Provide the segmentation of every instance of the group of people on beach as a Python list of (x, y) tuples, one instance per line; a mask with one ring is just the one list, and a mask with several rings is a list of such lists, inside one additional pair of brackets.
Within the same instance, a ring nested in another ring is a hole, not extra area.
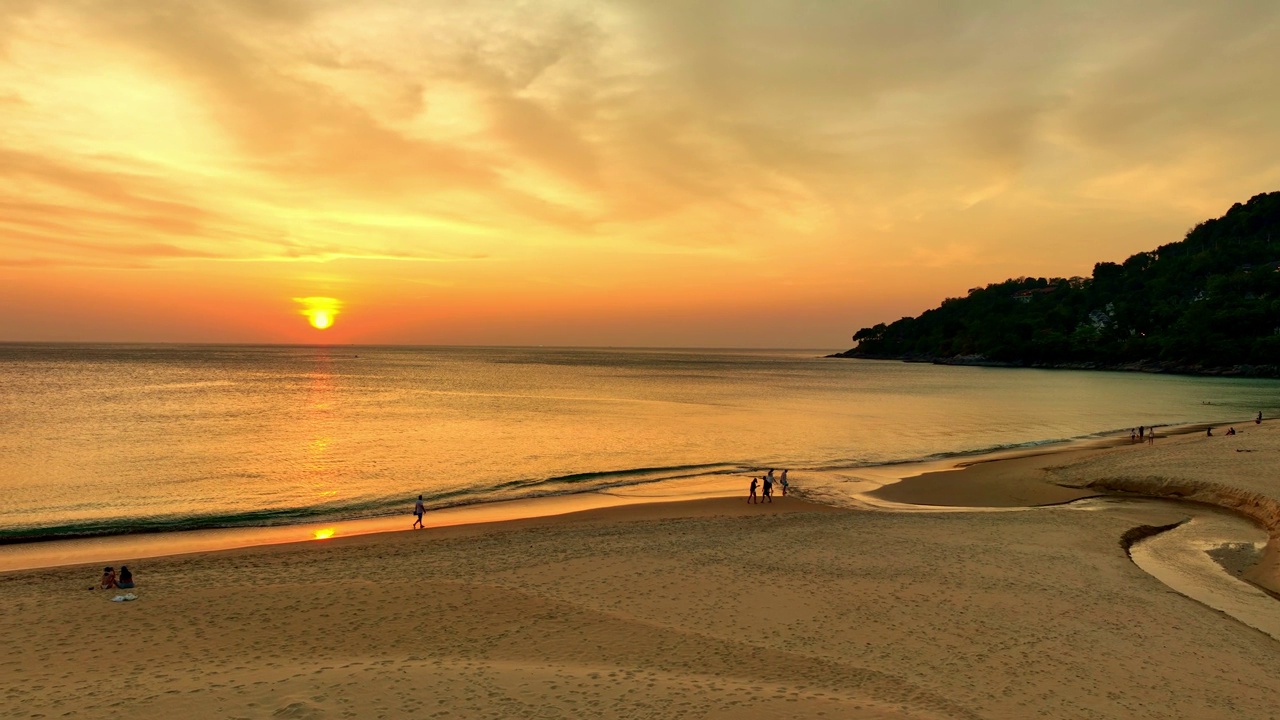
[(99, 589), (130, 589), (135, 587), (135, 584), (132, 573), (127, 566), (122, 565), (118, 575), (112, 566), (105, 567), (99, 585)]
[[(764, 476), (751, 478), (748, 502), (752, 504), (768, 502), (773, 503), (773, 488), (775, 484), (775, 469), (770, 468)], [(424, 527), (423, 518), (426, 510), (423, 496), (419, 495), (413, 510), (415, 518), (412, 528), (419, 529)], [(782, 469), (776, 481), (781, 488), (781, 496), (786, 496), (789, 490), (788, 469)], [(761, 489), (761, 494), (757, 494), (758, 489)]]
[[(1145, 440), (1149, 444), (1153, 444), (1155, 437), (1155, 427), (1140, 426), (1131, 430), (1130, 436), (1131, 442), (1141, 443)], [(1233, 436), (1238, 433), (1232, 425), (1225, 433), (1226, 436)], [(1261, 424), (1263, 417), (1263, 413), (1259, 411), (1254, 420), (1255, 424)], [(1213, 429), (1211, 426), (1206, 428), (1206, 437), (1213, 437)]]
[[(759, 477), (752, 476), (751, 480), (748, 503), (753, 504), (767, 501), (772, 503), (773, 487), (775, 483), (774, 469), (769, 469), (766, 475)], [(777, 482), (781, 487), (781, 495), (786, 496), (789, 488), (788, 469), (783, 468)], [(757, 497), (757, 488), (763, 483), (761, 495)]]
[(1153, 445), (1156, 436), (1154, 426), (1149, 427), (1145, 426), (1141, 426), (1131, 430), (1130, 437), (1131, 442), (1138, 443), (1146, 442)]

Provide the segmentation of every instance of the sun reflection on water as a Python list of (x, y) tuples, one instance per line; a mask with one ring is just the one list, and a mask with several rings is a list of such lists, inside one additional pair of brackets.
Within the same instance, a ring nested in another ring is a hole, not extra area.
[(314, 530), (314, 540), (323, 540), (331, 538), (335, 535), (336, 529), (334, 528), (325, 528), (321, 529)]

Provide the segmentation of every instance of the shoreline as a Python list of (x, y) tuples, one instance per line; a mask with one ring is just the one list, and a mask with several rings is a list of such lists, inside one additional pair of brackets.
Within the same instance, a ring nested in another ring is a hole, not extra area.
[(857, 353), (856, 348), (823, 356), (827, 358), (927, 364), (949, 366), (1018, 369), (1069, 370), (1179, 375), (1198, 377), (1211, 377), (1280, 379), (1280, 365), (1240, 365), (1216, 367), (1205, 367), (1157, 361), (1137, 361), (1125, 363), (1111, 363), (1087, 361), (1072, 363), (1028, 363), (988, 360), (984, 358), (963, 356), (945, 357), (922, 355), (889, 356)]
[[(1020, 508), (1050, 505), (1101, 495), (1107, 491), (1019, 482), (1020, 475), (1130, 444), (1120, 433), (1106, 431), (1078, 438), (954, 454), (943, 457), (847, 468), (836, 471), (803, 471), (793, 474), (793, 497), (821, 505), (846, 506), (817, 489), (806, 485), (806, 479), (835, 474), (869, 480), (871, 485), (853, 494), (855, 507), (871, 506), (889, 510), (919, 508)], [(177, 555), (332, 540), (340, 538), (411, 531), (408, 511), (402, 516), (324, 521), (270, 526), (220, 528), (47, 539), (0, 544), (0, 574), (44, 568), (137, 561)], [(684, 502), (708, 498), (745, 498), (745, 487), (750, 474), (711, 474), (574, 493), (453, 506), (429, 511), (424, 517), (428, 528), (513, 523), (612, 508)], [(1168, 436), (1194, 435), (1209, 424), (1194, 423), (1163, 427)]]
[[(874, 498), (898, 504), (978, 508), (1035, 507), (1059, 504), (1107, 494), (1105, 490), (1097, 487), (1077, 488), (1054, 483), (1028, 483), (1026, 476), (1040, 474), (1047, 469), (1067, 465), (1095, 457), (1114, 449), (1143, 445), (1118, 433), (1094, 436), (1090, 439), (1041, 448), (990, 454), (959, 462), (951, 466), (902, 477), (896, 481), (865, 493)], [(1194, 436), (1219, 423), (1194, 422), (1160, 427), (1161, 433), (1156, 442), (1187, 436)]]
[[(403, 515), (347, 520), (332, 520), (280, 525), (201, 529), (44, 539), (0, 544), (0, 573), (75, 565), (108, 564), (188, 554), (330, 540), (341, 538), (412, 531), (408, 501)], [(574, 493), (453, 506), (429, 511), (424, 517), (428, 528), (513, 523), (603, 509), (684, 502), (710, 498), (741, 498), (745, 505), (746, 489), (751, 473), (703, 475)], [(878, 477), (887, 485), (910, 481), (925, 467), (949, 477), (969, 466), (1018, 458), (1024, 454), (1050, 456), (1079, 451), (1079, 446), (1112, 442), (1104, 436), (1092, 436), (1020, 447), (957, 453), (946, 457), (854, 467), (844, 471)], [(831, 471), (793, 471), (792, 497), (825, 506), (821, 497), (806, 497), (802, 477), (820, 477)], [(922, 505), (942, 505), (947, 503), (915, 502)], [(775, 489), (775, 498), (780, 498), (780, 490)]]

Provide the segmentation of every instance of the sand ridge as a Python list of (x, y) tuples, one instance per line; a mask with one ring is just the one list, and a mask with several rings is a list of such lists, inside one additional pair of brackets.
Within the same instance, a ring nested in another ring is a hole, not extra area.
[[(1214, 436), (1197, 433), (1157, 439), (1154, 444), (1136, 444), (1066, 462), (1052, 463), (1045, 468), (1041, 479), (1046, 482), (1083, 491), (1123, 492), (1206, 503), (1244, 514), (1268, 529), (1270, 539), (1263, 557), (1257, 565), (1244, 574), (1246, 578), (1273, 593), (1280, 593), (1280, 470), (1280, 424), (1273, 422), (1259, 424), (1250, 422), (1218, 426)], [(1239, 435), (1225, 436), (1226, 427), (1235, 427)]]

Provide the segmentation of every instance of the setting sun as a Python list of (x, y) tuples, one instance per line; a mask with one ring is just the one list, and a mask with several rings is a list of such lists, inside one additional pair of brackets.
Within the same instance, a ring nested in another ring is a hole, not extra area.
[(304, 307), (300, 312), (309, 322), (315, 329), (324, 330), (332, 326), (336, 317), (342, 305), (342, 301), (328, 297), (306, 297), (293, 299), (300, 304)]

